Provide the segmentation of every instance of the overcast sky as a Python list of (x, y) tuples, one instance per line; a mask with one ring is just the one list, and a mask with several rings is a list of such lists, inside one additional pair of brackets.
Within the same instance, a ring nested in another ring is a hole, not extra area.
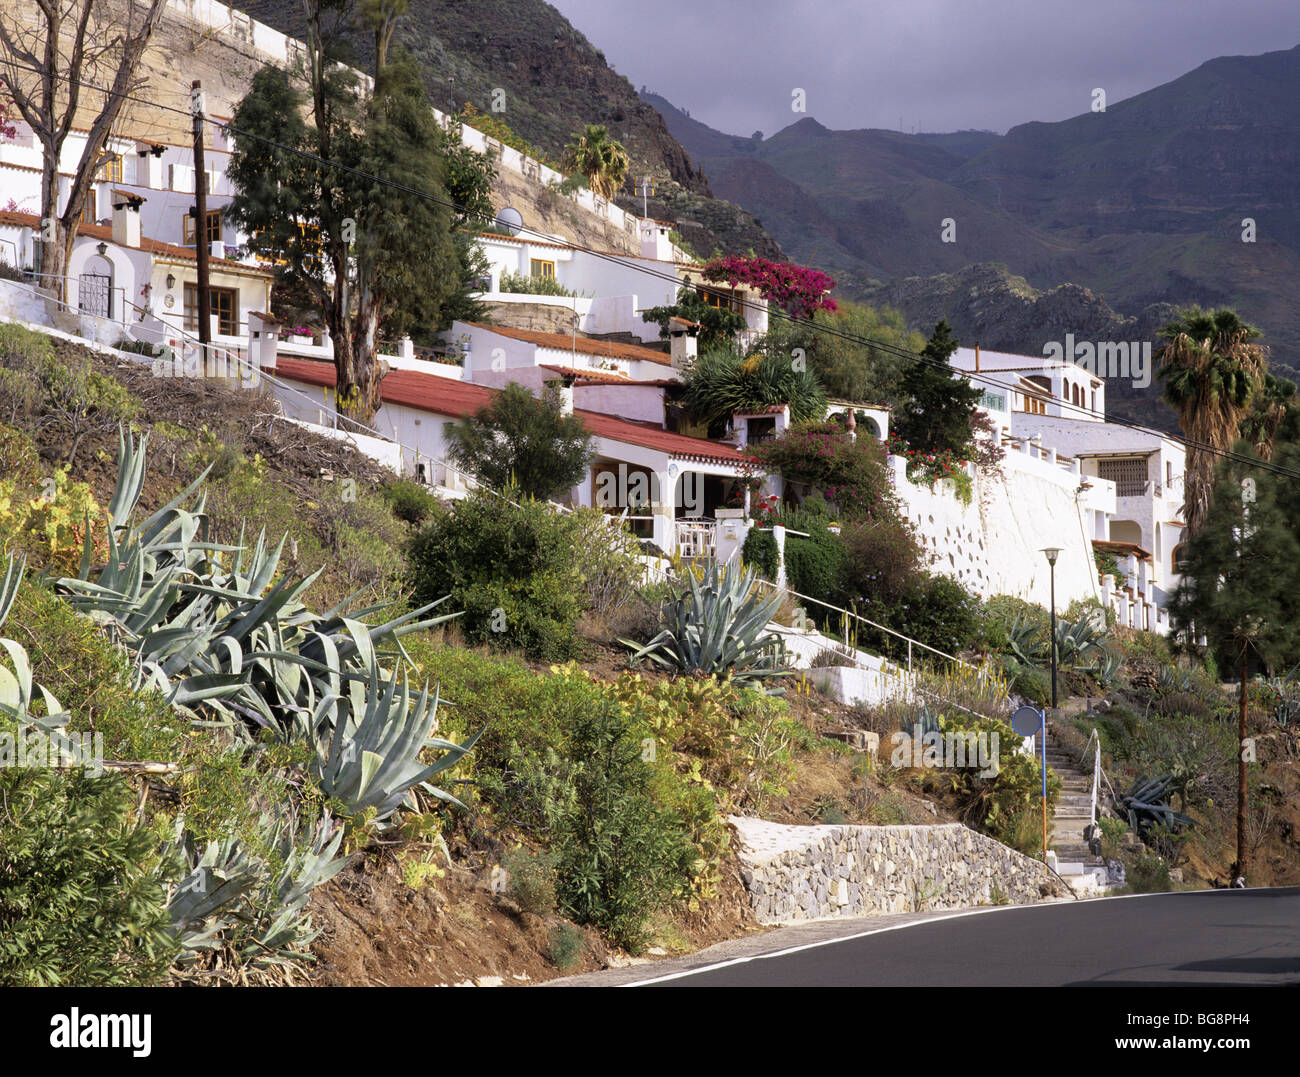
[(805, 89), (808, 114), (835, 130), (872, 127), (939, 132), (970, 128), (999, 131), (1029, 120), (1055, 121), (1090, 110), (1092, 89), (1104, 87), (1109, 104), (1170, 80), (1216, 56), (1256, 54), (1300, 45), (1300, 3), (1292, 0), (776, 0), (550, 0), (638, 90), (643, 84), (709, 125), (732, 134), (773, 133), (801, 117), (791, 111), (792, 90)]

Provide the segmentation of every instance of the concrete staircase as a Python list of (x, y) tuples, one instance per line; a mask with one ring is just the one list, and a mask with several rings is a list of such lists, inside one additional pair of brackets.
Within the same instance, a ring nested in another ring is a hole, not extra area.
[(1062, 783), (1060, 796), (1049, 824), (1049, 865), (1055, 857), (1055, 870), (1079, 896), (1091, 896), (1104, 892), (1108, 886), (1106, 866), (1102, 858), (1093, 854), (1088, 848), (1085, 831), (1091, 820), (1092, 773), (1081, 770), (1069, 753), (1054, 744), (1049, 724), (1046, 752), (1048, 766), (1058, 775)]

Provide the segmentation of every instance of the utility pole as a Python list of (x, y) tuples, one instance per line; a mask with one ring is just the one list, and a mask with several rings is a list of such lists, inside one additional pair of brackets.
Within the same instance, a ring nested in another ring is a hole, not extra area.
[(202, 355), (203, 368), (206, 373), (210, 345), (211, 325), (209, 271), (209, 259), (210, 249), (207, 237), (206, 218), (207, 186), (204, 153), (204, 99), (200, 80), (193, 80), (191, 95), (191, 108), (193, 119), (193, 146), (195, 177), (195, 230), (198, 284), (198, 333)]

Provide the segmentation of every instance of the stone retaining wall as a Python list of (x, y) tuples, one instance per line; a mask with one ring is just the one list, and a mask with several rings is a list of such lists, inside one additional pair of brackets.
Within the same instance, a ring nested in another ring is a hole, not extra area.
[(1021, 904), (1069, 898), (1068, 888), (1043, 864), (959, 824), (925, 826), (792, 826), (733, 816), (729, 820), (739, 837), (742, 874), (759, 921), (769, 924), (883, 913), (953, 909), (1004, 903)]

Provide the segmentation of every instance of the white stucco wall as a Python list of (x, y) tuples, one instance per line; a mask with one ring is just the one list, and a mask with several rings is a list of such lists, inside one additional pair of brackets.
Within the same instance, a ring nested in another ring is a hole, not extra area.
[(1009, 453), (1002, 480), (977, 473), (971, 505), (963, 505), (947, 481), (932, 488), (907, 481), (903, 459), (890, 456), (889, 465), (896, 493), (926, 552), (932, 556), (931, 571), (952, 576), (977, 595), (1009, 594), (1046, 606), (1050, 599), (1050, 569), (1041, 549), (1052, 546), (1062, 549), (1056, 568), (1056, 596), (1059, 610), (1076, 598), (1100, 597), (1090, 535), (1086, 532), (1084, 514), (1075, 497), (1076, 476), (1039, 460), (1017, 460)]

